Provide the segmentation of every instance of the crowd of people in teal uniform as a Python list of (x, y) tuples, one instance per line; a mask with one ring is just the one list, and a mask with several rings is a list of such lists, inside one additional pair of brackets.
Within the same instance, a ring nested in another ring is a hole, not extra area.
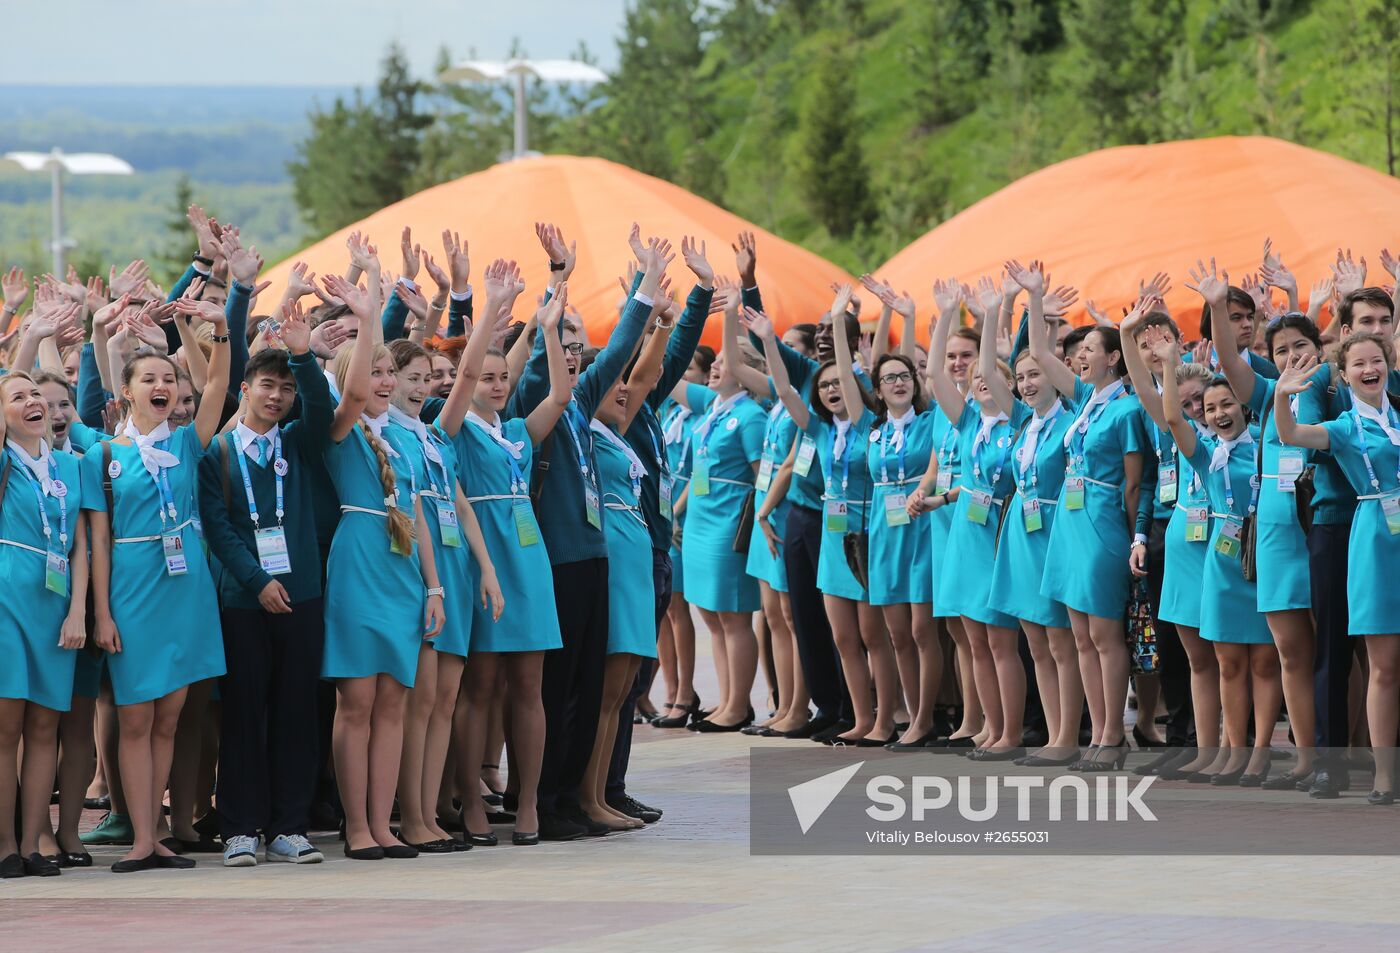
[[(514, 845), (602, 836), (661, 819), (625, 789), (634, 724), (908, 752), (958, 748), (972, 760), (1091, 772), (1124, 770), (1131, 738), (1154, 755), (1132, 770), (1167, 780), (1299, 791), (1330, 800), (1350, 788), (1351, 742), (1371, 740), (1372, 804), (1393, 804), (1400, 604), (1383, 580), (1400, 555), (1400, 382), (1394, 364), (1394, 290), (1365, 285), (1365, 265), (1344, 252), (1300, 311), (1296, 280), (1268, 242), (1257, 273), (1236, 287), (1211, 259), (1187, 269), (1202, 308), (1196, 343), (1165, 305), (1166, 274), (1145, 280), (1117, 323), (1087, 302), (1092, 324), (1066, 322), (1079, 292), (1016, 260), (974, 284), (935, 280), (927, 352), (919, 346), (915, 298), (867, 275), (861, 283), (881, 307), (873, 333), (863, 333), (858, 292), (841, 284), (824, 316), (788, 315), (782, 336), (762, 303), (755, 236), (735, 239), (736, 279), (717, 278), (703, 243), (628, 236), (633, 263), (615, 331), (595, 349), (568, 298), (576, 252), (553, 225), (536, 225), (551, 281), (514, 319), (526, 289), (517, 262), (492, 261), (475, 304), (466, 243), (444, 231), (442, 266), (404, 230), (401, 271), (391, 276), (367, 236), (350, 235), (346, 274), (317, 277), (298, 264), (277, 304), (254, 316), (262, 260), (237, 232), (190, 208), (198, 252), (168, 294), (139, 261), (103, 279), (5, 274), (3, 330), (15, 326), (1, 378), (0, 561), (11, 587), (0, 621), (0, 877), (47, 876), (94, 863), (86, 845), (128, 845), (113, 871), (189, 868), (200, 851), (220, 852), (227, 867), (324, 859), (309, 833), (339, 824), (346, 857), (372, 861), (495, 846), (492, 824), (512, 823)], [(709, 635), (720, 697), (703, 707), (695, 688), (696, 618)], [(1276, 723), (1286, 707), (1294, 760), (1274, 771)], [(110, 812), (90, 831), (79, 820), (99, 780)], [(1152, 625), (1151, 665), (1128, 618), (1143, 605)], [(760, 670), (768, 686), (766, 719), (750, 701)], [(698, 343), (718, 315), (720, 351)]]

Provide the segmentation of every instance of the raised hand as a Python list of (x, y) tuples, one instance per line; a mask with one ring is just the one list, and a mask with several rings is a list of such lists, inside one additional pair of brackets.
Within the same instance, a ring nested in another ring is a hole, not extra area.
[(187, 211), (187, 219), (194, 229), (197, 238), (199, 255), (212, 260), (221, 254), (220, 244), (215, 229), (215, 224), (207, 215), (204, 209), (197, 205), (190, 205)]
[(1198, 259), (1196, 265), (1188, 270), (1190, 280), (1184, 286), (1201, 295), (1207, 305), (1213, 308), (1225, 306), (1228, 297), (1229, 283), (1228, 273), (1217, 269), (1216, 259), (1212, 256), (1208, 270), (1202, 259)]
[[(310, 333), (307, 346), (320, 358), (329, 359), (342, 344), (349, 339), (350, 329), (340, 319), (320, 322)], [(287, 341), (284, 319), (283, 340)], [(289, 349), (292, 345), (288, 340)]]
[(327, 293), (344, 304), (360, 321), (365, 322), (378, 319), (373, 313), (371, 292), (345, 280), (341, 275), (329, 274), (321, 279)]
[(1318, 364), (1317, 355), (1299, 353), (1291, 356), (1286, 363), (1285, 367), (1280, 369), (1280, 377), (1276, 385), (1276, 392), (1290, 397), (1303, 392), (1311, 386), (1311, 377)]
[(138, 259), (133, 261), (118, 275), (114, 265), (109, 274), (108, 286), (113, 297), (119, 297), (125, 294), (136, 295), (143, 287), (148, 277), (148, 267), (144, 260)]
[[(1079, 291), (1072, 286), (1061, 284), (1045, 295), (1043, 302), (1043, 310), (1046, 318), (1063, 317), (1078, 299)], [(1050, 277), (1046, 275), (1047, 283)]]
[(978, 281), (976, 287), (976, 301), (974, 309), (973, 301), (969, 297), (968, 307), (980, 318), (984, 320), (989, 316), (996, 317), (1001, 300), (1001, 291), (996, 281), (989, 276), (982, 276)]
[(373, 280), (378, 281), (381, 269), (376, 248), (369, 241), (368, 236), (362, 237), (358, 232), (352, 234), (347, 241), (347, 246), (353, 267), (364, 273), (373, 275)]
[(224, 309), (214, 302), (197, 298), (203, 288), (203, 282), (197, 279), (192, 282), (182, 297), (173, 302), (176, 311), (187, 316), (208, 322), (212, 325), (216, 335), (226, 334), (226, 319)]
[(415, 279), (419, 269), (422, 250), (420, 246), (412, 242), (411, 227), (405, 226), (401, 235), (400, 246), (403, 264), (402, 277), (410, 281)]
[(280, 317), (280, 338), (287, 346), (291, 354), (298, 355), (306, 353), (311, 347), (312, 331), (298, 300), (291, 300), (284, 305)]
[(767, 315), (750, 307), (745, 306), (739, 314), (739, 320), (748, 331), (764, 341), (772, 339), (775, 335), (773, 324)]
[(445, 298), (451, 289), (451, 279), (428, 253), (423, 249), (421, 256), (423, 266), (437, 287), (438, 295)]
[(1032, 294), (1044, 295), (1047, 283), (1042, 263), (1034, 259), (1029, 266), (1022, 265), (1019, 261), (1013, 259), (1006, 262), (1004, 266), (1008, 279)]
[(164, 353), (168, 351), (168, 341), (164, 332), (158, 325), (155, 318), (156, 304), (148, 301), (135, 315), (128, 314), (124, 320), (128, 334), (157, 352)]
[(964, 302), (964, 290), (962, 285), (954, 279), (937, 279), (933, 285), (934, 301), (942, 315), (959, 309)]
[(1256, 312), (1267, 314), (1271, 306), (1271, 295), (1267, 284), (1254, 274), (1250, 274), (1245, 277), (1241, 284), (1241, 288), (1251, 297), (1254, 303)]
[(714, 287), (714, 272), (706, 256), (706, 243), (702, 241), (698, 245), (693, 237), (686, 236), (682, 238), (681, 247), (681, 253), (686, 265), (695, 275), (699, 284), (706, 287)]
[(256, 281), (257, 275), (263, 264), (263, 259), (258, 254), (255, 246), (243, 247), (236, 227), (224, 228), (220, 242), (220, 246), (228, 265), (231, 276), (240, 283), (251, 288)]
[(541, 296), (536, 314), (537, 325), (542, 333), (556, 333), (567, 305), (568, 293), (568, 287), (567, 282), (561, 282), (556, 288), (554, 293), (547, 302)]
[(29, 286), (24, 271), (18, 266), (14, 266), (0, 278), (0, 293), (3, 297), (3, 308), (7, 313), (12, 314), (16, 313), (29, 293)]
[(853, 293), (852, 285), (843, 283), (831, 285), (835, 293), (830, 312), (833, 321), (844, 321), (848, 313)]
[(1364, 255), (1358, 262), (1354, 260), (1350, 248), (1344, 252), (1339, 247), (1336, 263), (1331, 266), (1334, 278), (1335, 293), (1338, 298), (1344, 298), (1365, 286), (1367, 267)]
[(299, 261), (294, 263), (289, 272), (286, 293), (287, 298), (297, 299), (315, 293), (316, 288), (315, 281), (316, 277), (315, 273), (309, 271), (309, 266), (304, 262)]
[(1151, 280), (1139, 283), (1138, 296), (1139, 301), (1146, 297), (1154, 297), (1160, 300), (1165, 298), (1171, 288), (1171, 281), (1166, 272), (1158, 272)]
[(750, 288), (756, 286), (756, 240), (753, 231), (740, 232), (735, 243), (731, 246), (735, 253), (737, 270), (742, 288)]
[(470, 273), (470, 261), (468, 247), (461, 239), (459, 234), (450, 230), (444, 230), (442, 234), (443, 247), (451, 280), (451, 290), (460, 294), (467, 290)]
[(419, 291), (401, 282), (396, 282), (392, 287), (392, 293), (402, 301), (411, 313), (420, 320), (427, 320), (428, 302)]
[(637, 293), (653, 300), (657, 297), (661, 281), (669, 265), (674, 259), (675, 255), (669, 240), (653, 238), (649, 240), (642, 264), (646, 270)]
[(637, 222), (633, 222), (629, 231), (628, 242), (635, 258), (639, 261), (643, 261), (646, 247), (641, 238), (640, 226)]
[(1400, 261), (1395, 258), (1387, 247), (1382, 249), (1380, 255), (1380, 263), (1383, 269), (1398, 280), (1400, 280)]

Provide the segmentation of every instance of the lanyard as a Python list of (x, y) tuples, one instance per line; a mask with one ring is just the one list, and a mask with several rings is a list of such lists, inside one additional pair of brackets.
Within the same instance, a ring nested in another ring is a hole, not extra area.
[[(1011, 449), (1009, 445), (1002, 447), (989, 487), (994, 494), (998, 486)], [(971, 454), (972, 458), (973, 475), (975, 480), (980, 480), (983, 472), (980, 463), (980, 454), (975, 452)], [(994, 426), (988, 434), (986, 444), (990, 448), (995, 446), (994, 436), (998, 428), (1003, 425), (1009, 428), (1010, 424), (1007, 422)]]
[[(579, 470), (585, 481), (591, 484), (595, 491), (598, 487), (596, 476), (590, 469), (588, 465), (588, 460), (582, 445), (582, 441), (579, 435), (576, 417), (581, 418), (582, 414), (575, 401), (571, 400), (567, 408), (565, 418), (567, 428), (576, 453)], [(583, 429), (587, 429), (586, 422)]]
[[(1356, 437), (1365, 467), (1367, 471), (1369, 481), (1373, 489), (1379, 493), (1381, 487), (1367, 447), (1367, 442), (1360, 413), (1353, 406), (1353, 412), (1355, 423)], [(1400, 459), (1397, 459), (1397, 481), (1400, 482)], [(1386, 412), (1388, 420), (1390, 416), (1390, 408), (1386, 407)]]
[[(22, 461), (12, 455), (12, 469), (22, 471), (35, 493), (42, 527), (45, 539), (45, 546), (47, 550), (53, 534), (45, 503), (45, 496), (41, 483)], [(59, 551), (60, 555), (67, 552), (68, 533), (66, 495), (54, 497), (58, 502), (60, 517), (59, 538), (61, 547)], [(57, 467), (51, 456), (49, 461), (50, 479), (57, 482)]]
[(950, 419), (948, 428), (940, 445), (938, 456), (939, 470), (950, 470), (955, 462), (956, 445), (959, 434), (956, 421)]
[[(882, 426), (880, 443), (881, 455), (881, 483), (889, 483), (887, 465), (889, 453), (889, 442), (893, 440), (896, 428), (892, 422), (887, 422), (888, 432)], [(906, 450), (910, 436), (905, 432), (898, 451), (898, 464), (897, 479), (900, 484), (904, 484), (906, 473)], [(908, 425), (903, 429), (908, 430)]]
[(702, 434), (698, 454), (708, 457), (708, 445), (716, 427), (730, 415), (735, 407), (744, 400), (749, 398), (741, 391), (734, 399), (716, 400), (714, 405), (710, 412), (698, 427), (696, 433)]
[[(1052, 443), (1042, 435), (1051, 429), (1055, 421), (1065, 410), (1064, 405), (1056, 400), (1051, 411), (1040, 419), (1040, 426), (1034, 435), (1037, 441), (1035, 452), (1030, 455), (1029, 465), (1021, 470), (1020, 478), (1018, 484), (1023, 496), (1033, 496), (1038, 483), (1038, 458), (1039, 448)], [(1021, 446), (1032, 437), (1029, 424), (1022, 437)], [(1014, 461), (1017, 447), (1012, 447)], [(1029, 472), (1028, 484), (1025, 478)], [(1013, 475), (1016, 468), (1013, 463)]]
[[(256, 533), (259, 528), (259, 516), (246, 459), (246, 453), (238, 449), (236, 434), (230, 433), (229, 438), (230, 452), (235, 453), (238, 459), (250, 515)], [(279, 527), (283, 525), (284, 511), (284, 496), (283, 473), (285, 466), (282, 461), (280, 431), (272, 441), (272, 467), (275, 479), (276, 515)]]
[(663, 445), (664, 441), (664, 433), (661, 442), (657, 438), (657, 433), (660, 428), (659, 422), (647, 411), (642, 411), (647, 415), (644, 421), (644, 426), (658, 466), (658, 478), (664, 478), (668, 472), (669, 466)]
[(784, 421), (788, 416), (785, 406), (779, 403), (770, 414), (765, 428), (763, 446), (762, 457), (776, 464), (779, 446), (778, 433)]
[[(160, 515), (163, 532), (167, 521), (167, 514), (171, 523), (178, 523), (178, 514), (171, 485), (168, 476), (168, 468), (159, 465), (156, 477), (154, 478), (160, 498)], [(164, 449), (162, 446), (157, 449)]]
[(1089, 415), (1076, 420), (1071, 426), (1069, 447), (1071, 456), (1071, 466), (1078, 470), (1084, 463), (1084, 446), (1088, 430), (1102, 415), (1117, 396), (1126, 390), (1120, 379), (1108, 388), (1109, 396), (1105, 397)]
[[(416, 474), (411, 457), (404, 456), (404, 450), (393, 440), (387, 426), (383, 432), (381, 439), (393, 447), (404, 460), (407, 467), (410, 480), (410, 508), (417, 495)], [(395, 499), (396, 503), (399, 490), (397, 478), (395, 484)], [(424, 463), (428, 462), (425, 456)], [(415, 447), (417, 443), (415, 438)]]
[[(433, 462), (424, 454), (424, 464), (430, 486), (444, 500), (448, 501), (449, 505), (454, 505), (455, 497), (453, 478), (453, 473), (447, 468), (445, 458), (441, 459), (438, 465), (441, 470), (441, 482), (440, 486), (434, 475)], [(438, 446), (440, 457), (445, 444), (431, 428), (427, 433), (429, 443)]]
[[(1234, 516), (1235, 508), (1229, 460), (1227, 460), (1222, 470), (1226, 500), (1226, 508), (1229, 515)], [(1251, 480), (1251, 496), (1246, 516), (1253, 514), (1256, 510), (1259, 491), (1258, 487), (1259, 479), (1256, 474)]]
[[(834, 423), (831, 428), (830, 452), (833, 462), (833, 472), (836, 463), (840, 463), (842, 468), (840, 499), (845, 499), (847, 494), (850, 466), (850, 459), (856, 438), (854, 423), (850, 428), (843, 453), (839, 459), (835, 456), (835, 448), (838, 432)], [(827, 476), (828, 496), (831, 496), (831, 475)]]

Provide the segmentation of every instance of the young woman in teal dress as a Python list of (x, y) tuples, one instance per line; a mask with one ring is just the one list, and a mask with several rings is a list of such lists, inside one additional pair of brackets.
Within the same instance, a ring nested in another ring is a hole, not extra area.
[[(472, 626), (472, 643), (453, 726), (460, 752), (456, 761), (457, 785), (462, 792), (475, 793), (486, 747), (491, 704), (500, 681), (504, 680), (510, 727), (510, 785), (516, 796), (514, 843), (532, 844), (538, 841), (537, 789), (546, 732), (540, 685), (545, 651), (561, 647), (550, 563), (531, 505), (529, 479), (534, 451), (554, 427), (573, 397), (563, 347), (557, 329), (568, 294), (565, 285), (536, 316), (537, 333), (543, 333), (551, 384), (550, 394), (526, 418), (500, 419), (511, 390), (505, 355), (492, 347), (490, 329), (505, 316), (524, 287), (517, 270), (500, 259), (485, 270), (486, 303), (476, 324), (483, 332), (471, 335), (437, 423), (455, 447), (459, 479), (479, 522), (502, 592), (504, 611), (492, 612), (478, 604)], [(481, 797), (464, 797), (462, 820), (469, 842), (473, 833), (490, 831)]]
[(353, 347), (339, 352), (332, 367), (341, 397), (332, 422), (326, 462), (343, 511), (327, 559), (326, 632), (322, 676), (336, 681), (337, 699), (333, 739), (337, 780), (346, 817), (345, 853), (353, 859), (371, 860), (417, 856), (417, 851), (392, 834), (389, 824), (403, 741), (403, 715), (406, 692), (414, 686), (421, 643), (439, 634), (444, 621), (444, 605), (430, 532), (418, 491), (428, 485), (423, 453), (414, 435), (388, 420), (396, 379), (393, 358), (380, 342), (378, 261), (371, 253), (364, 261), (368, 292), (334, 275), (323, 278), (329, 293), (343, 300), (359, 320), (361, 331)]
[[(846, 326), (851, 287), (841, 285), (833, 305), (833, 338), (837, 359), (823, 363), (815, 376), (811, 407), (792, 386), (777, 348), (771, 320), (750, 308), (745, 310), (747, 328), (763, 341), (773, 385), (800, 430), (814, 438), (825, 481), (823, 534), (819, 556), (817, 583), (824, 600), (855, 717), (855, 726), (832, 739), (834, 743), (878, 748), (895, 741), (894, 723), (900, 706), (899, 681), (892, 649), (878, 609), (870, 605), (867, 590), (850, 570), (843, 540), (848, 533), (861, 533), (868, 527), (869, 499), (873, 487), (866, 459), (875, 418), (863, 388), (847, 396), (842, 371), (854, 383)], [(876, 694), (871, 696), (872, 675)]]
[[(933, 456), (921, 482), (908, 498), (908, 511), (916, 526), (923, 526), (929, 536), (931, 613), (936, 623), (945, 629), (954, 645), (962, 706), (961, 721), (948, 738), (927, 743), (931, 747), (976, 748), (982, 746), (987, 733), (987, 726), (977, 692), (971, 655), (971, 646), (959, 615), (941, 610), (936, 598), (940, 567), (946, 555), (953, 515), (960, 492), (961, 461), (959, 456), (960, 438), (956, 425), (935, 404), (929, 412), (933, 415), (931, 441)], [(942, 359), (947, 373), (965, 395), (969, 371), (978, 361), (980, 337), (969, 328), (957, 327), (950, 335)], [(930, 362), (925, 362), (923, 383), (925, 392), (931, 392)]]
[[(1119, 331), (1132, 344), (1123, 351), (1134, 388), (1153, 428), (1167, 435), (1170, 463), (1159, 464), (1159, 475), (1175, 466), (1175, 476), (1168, 485), (1173, 511), (1167, 527), (1159, 617), (1175, 627), (1189, 666), (1196, 749), (1157, 766), (1156, 774), (1166, 780), (1181, 780), (1199, 773), (1204, 777), (1222, 770), (1228, 753), (1220, 747), (1221, 689), (1219, 665), (1213, 644), (1201, 637), (1202, 582), (1210, 548), (1210, 500), (1202, 475), (1197, 473), (1169, 433), (1158, 388), (1165, 372), (1160, 357), (1152, 352), (1147, 328), (1159, 328), (1178, 341), (1180, 333), (1172, 319), (1160, 310), (1160, 299), (1142, 300), (1124, 319)], [(1216, 377), (1203, 363), (1177, 363), (1173, 369), (1182, 413), (1199, 434), (1205, 433), (1203, 393)], [(1136, 576), (1146, 575), (1146, 544), (1136, 540), (1130, 556), (1130, 567)], [(1154, 446), (1162, 438), (1153, 435)]]
[[(1057, 391), (1069, 401), (1075, 417), (1062, 442), (1067, 454), (1066, 473), (1048, 546), (1040, 593), (1065, 605), (1070, 614), (1092, 726), (1092, 747), (1078, 764), (1086, 770), (1103, 770), (1122, 765), (1128, 749), (1123, 720), (1129, 671), (1124, 621), (1129, 591), (1129, 545), (1138, 502), (1146, 440), (1137, 399), (1127, 394), (1122, 378), (1125, 371), (1117, 328), (1096, 327), (1085, 336), (1074, 358), (1077, 374), (1055, 358), (1042, 333), (1029, 334), (1031, 351)], [(1032, 332), (1044, 318), (1045, 275), (1038, 261), (1026, 268), (1009, 261), (1007, 268), (1028, 291)]]
[[(1264, 782), (1265, 788), (1286, 789), (1312, 773), (1315, 756), (1314, 664), (1315, 644), (1307, 538), (1298, 520), (1294, 480), (1308, 462), (1306, 449), (1282, 446), (1272, 412), (1276, 381), (1261, 374), (1238, 351), (1235, 322), (1230, 319), (1228, 308), (1228, 276), (1199, 264), (1195, 288), (1207, 301), (1221, 369), (1241, 399), (1262, 423), (1262, 474), (1257, 526), (1258, 610), (1264, 614), (1278, 650), (1284, 695), (1298, 760), (1292, 771)], [(1272, 362), (1281, 369), (1296, 355), (1322, 360), (1322, 342), (1316, 325), (1304, 315), (1288, 314), (1269, 323), (1264, 336)], [(1323, 420), (1322, 404), (1331, 381), (1331, 367), (1321, 363), (1313, 373), (1313, 385), (1289, 401), (1297, 419)]]
[[(729, 368), (747, 359), (736, 349), (737, 331), (729, 327), (738, 320), (726, 309), (724, 347), (712, 366), (708, 396), (697, 388), (688, 388), (688, 399), (698, 419), (691, 438), (691, 479), (687, 490), (686, 517), (682, 549), (687, 600), (698, 609), (715, 642), (716, 665), (725, 667), (720, 679), (721, 698), (714, 710), (691, 726), (700, 731), (737, 731), (754, 720), (750, 695), (757, 668), (757, 644), (751, 616), (761, 606), (757, 582), (745, 572), (746, 554), (735, 551), (734, 542), (745, 500), (752, 491), (762, 454), (765, 413)], [(709, 396), (708, 404), (694, 397)]]
[[(1068, 766), (1079, 758), (1078, 733), (1083, 701), (1083, 687), (1068, 612), (1062, 604), (1039, 594), (1039, 583), (1063, 481), (1065, 462), (1063, 435), (1073, 419), (1035, 357), (1027, 349), (1015, 357), (1014, 370), (1016, 394), (997, 386), (997, 375), (991, 375), (992, 394), (1001, 413), (1010, 416), (1021, 402), (1031, 413), (1011, 450), (1010, 472), (1017, 488), (1006, 508), (1007, 515), (996, 552), (991, 585), (993, 608), (1018, 619), (1026, 634), (1049, 738), (1047, 745), (1019, 762), (1031, 766)], [(1055, 326), (1045, 323), (1043, 333), (1053, 335)]]
[[(658, 727), (674, 729), (685, 728), (693, 715), (699, 713), (699, 697), (694, 689), (695, 631), (689, 605), (684, 595), (683, 530), (690, 478), (690, 444), (696, 419), (688, 401), (672, 394), (659, 411), (669, 469), (673, 479), (673, 542), (671, 548), (673, 590), (667, 615), (661, 626), (658, 642), (658, 664), (667, 699), (653, 724)], [(691, 385), (701, 386), (708, 380), (715, 357), (714, 350), (702, 344), (697, 349), (676, 393)]]
[[(1242, 540), (1245, 524), (1257, 515), (1260, 486), (1257, 463), (1257, 434), (1248, 424), (1245, 408), (1225, 378), (1216, 378), (1203, 392), (1204, 417), (1211, 432), (1211, 439), (1199, 436), (1183, 413), (1174, 375), (1163, 375), (1162, 411), (1179, 449), (1205, 484), (1214, 518), (1202, 587), (1201, 637), (1212, 643), (1218, 657), (1227, 755), (1224, 766), (1210, 777), (1213, 785), (1234, 785), (1250, 777), (1255, 787), (1268, 775), (1270, 742), (1282, 700), (1278, 656), (1267, 622), (1257, 608), (1257, 583), (1244, 577), (1242, 565)], [(1165, 368), (1180, 363), (1179, 344), (1161, 328), (1153, 327), (1142, 334)], [(1252, 707), (1255, 740), (1252, 753), (1247, 741)]]
[[(1011, 399), (1009, 368), (996, 357), (998, 289), (984, 277), (977, 298), (969, 301), (970, 308), (982, 324), (983, 336), (978, 363), (968, 374), (968, 402), (942, 365), (929, 367), (933, 393), (945, 417), (954, 421), (960, 435), (961, 487), (948, 540), (948, 552), (956, 557), (946, 561), (937, 581), (934, 603), (959, 614), (970, 644), (974, 678), (986, 721), (986, 739), (970, 756), (978, 760), (1011, 760), (1025, 754), (1021, 747), (1025, 694), (1025, 677), (1018, 650), (1019, 635), (1016, 618), (996, 608), (991, 585), (1001, 516), (1014, 487), (1010, 453), (1017, 432), (1031, 415), (1028, 407)], [(956, 283), (939, 281), (933, 286), (941, 311), (932, 334), (932, 350), (944, 350), (954, 321), (960, 316), (966, 291)], [(1011, 415), (1002, 412), (998, 403), (1011, 403)], [(993, 387), (1002, 393), (1002, 402), (992, 396)]]
[(402, 338), (390, 345), (397, 381), (389, 412), (391, 421), (414, 436), (423, 456), (426, 481), (419, 494), (431, 536), (444, 591), (445, 623), (435, 639), (420, 646), (414, 688), (410, 690), (406, 708), (398, 793), (402, 838), (420, 851), (442, 853), (455, 850), (455, 840), (436, 823), (436, 808), (450, 743), (453, 716), (458, 700), (469, 646), (475, 605), (481, 598), (499, 614), (501, 595), (495, 571), (474, 512), (461, 490), (455, 449), (438, 428), (426, 426), (419, 417), (430, 386), (431, 359), (420, 346)]
[[(51, 448), (48, 410), (39, 385), (25, 372), (15, 371), (0, 378), (0, 572), (10, 593), (0, 606), (0, 734), (0, 877), (59, 874), (60, 865), (40, 852), (40, 837), (49, 831), (49, 801), (54, 788), (60, 715), (71, 707), (77, 651), (85, 644), (87, 575), (87, 523), (82, 513), (78, 459)], [(15, 793), (19, 792), (23, 831), (15, 830)], [(23, 764), (17, 767), (18, 747), (23, 739)]]
[(1333, 453), (1359, 498), (1351, 528), (1347, 590), (1350, 635), (1365, 638), (1368, 669), (1366, 712), (1375, 764), (1375, 777), (1368, 803), (1382, 805), (1395, 803), (1395, 739), (1400, 718), (1400, 702), (1396, 688), (1400, 681), (1400, 590), (1393, 583), (1400, 565), (1400, 440), (1400, 416), (1386, 394), (1387, 374), (1396, 365), (1391, 339), (1368, 333), (1353, 333), (1342, 339), (1337, 361), (1342, 380), (1352, 389), (1352, 410), (1322, 424), (1298, 424), (1290, 398), (1319, 388), (1316, 358), (1300, 355), (1291, 358), (1275, 388), (1273, 417), (1284, 445)]
[[(130, 413), (117, 439), (89, 449), (82, 462), (82, 506), (89, 512), (95, 640), (105, 652), (118, 714), (120, 775), (134, 832), (131, 850), (112, 867), (118, 872), (195, 866), (154, 839), (173, 757), (174, 739), (188, 685), (225, 674), (215, 586), (195, 527), (197, 463), (218, 430), (224, 402), (212, 398), (199, 408), (192, 424), (171, 432), (169, 422), (179, 391), (175, 364), (164, 356), (151, 354), (134, 357), (122, 371), (122, 394)], [(179, 311), (210, 323), (214, 331), (206, 385), (211, 395), (223, 395), (229, 382), (229, 338), (223, 308), (195, 297), (203, 288), (197, 280), (176, 304)]]

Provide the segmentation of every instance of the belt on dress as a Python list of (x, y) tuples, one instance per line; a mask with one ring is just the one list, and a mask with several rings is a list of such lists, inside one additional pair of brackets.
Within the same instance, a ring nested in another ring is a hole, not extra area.
[(714, 477), (710, 477), (708, 482), (713, 483), (735, 485), (751, 489), (756, 485), (754, 483), (730, 479)]
[[(637, 505), (625, 503), (620, 497), (617, 497), (613, 494), (605, 494), (603, 504), (604, 509), (618, 511), (624, 511), (629, 513), (645, 528), (648, 526)], [(608, 497), (614, 497), (616, 502), (608, 500)]]
[(341, 504), (340, 509), (342, 513), (347, 513), (356, 512), (385, 517), (387, 518), (388, 514), (387, 511), (355, 506), (346, 504)]
[(182, 523), (165, 532), (155, 535), (136, 537), (115, 538), (111, 541), (116, 544), (121, 544), (158, 541), (169, 535), (180, 533), (186, 527), (192, 524), (192, 519), (187, 519)]
[(1355, 498), (1359, 501), (1364, 500), (1379, 500), (1394, 495), (1395, 490), (1388, 493), (1382, 493), (1359, 495)]
[(12, 546), (24, 550), (46, 557), (49, 555), (47, 551), (12, 540), (0, 538), (0, 545)]
[(925, 474), (921, 473), (902, 480), (895, 480), (877, 481), (873, 483), (873, 487), (882, 487), (901, 486), (920, 481)]
[(1120, 486), (1113, 484), (1093, 479), (1086, 476), (1079, 477), (1087, 483), (1096, 485), (1115, 490), (1121, 490)]
[(490, 495), (472, 496), (466, 498), (468, 503), (474, 504), (478, 502), (500, 500), (530, 500), (529, 496), (520, 494), (494, 494)]

